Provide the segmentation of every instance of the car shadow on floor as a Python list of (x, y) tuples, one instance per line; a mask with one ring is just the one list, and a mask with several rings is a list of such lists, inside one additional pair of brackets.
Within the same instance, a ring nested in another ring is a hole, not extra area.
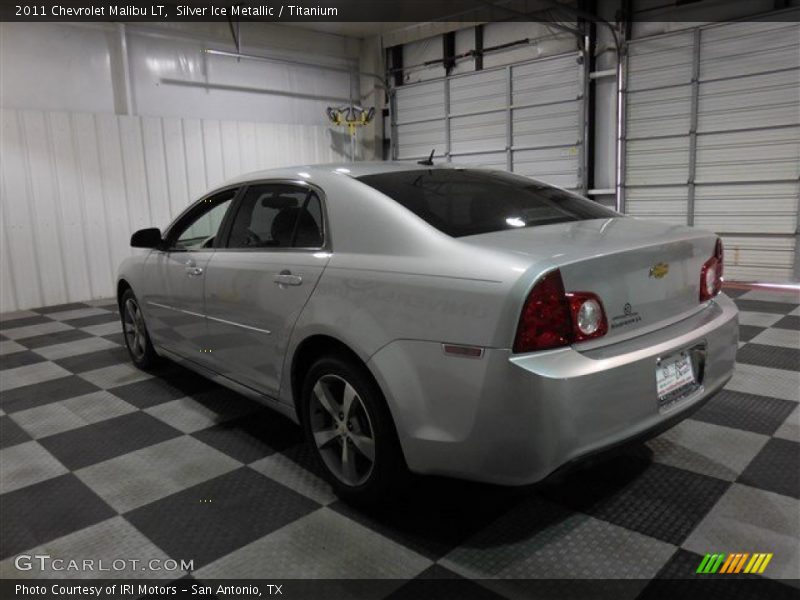
[[(378, 504), (368, 506), (337, 499), (331, 493), (328, 508), (437, 561), (455, 547), (467, 543), (475, 547), (494, 546), (527, 539), (583, 510), (590, 510), (619, 494), (650, 467), (653, 453), (642, 444), (615, 450), (613, 454), (597, 457), (534, 485), (511, 487), (479, 483), (443, 477), (412, 475), (405, 478), (392, 495)], [(297, 472), (305, 471), (320, 480), (325, 478), (310, 449), (306, 448), (301, 428), (284, 416), (169, 361), (163, 361), (150, 371), (164, 386), (178, 390), (218, 418), (209, 427), (190, 433), (194, 437), (249, 466), (271, 455), (281, 454)], [(477, 533), (505, 517), (510, 521), (508, 527), (492, 527), (492, 538), (481, 538)], [(506, 517), (512, 510), (523, 514)]]

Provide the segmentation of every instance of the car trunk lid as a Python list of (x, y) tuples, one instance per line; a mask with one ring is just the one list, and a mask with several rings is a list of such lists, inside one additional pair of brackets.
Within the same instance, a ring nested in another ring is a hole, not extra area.
[[(685, 317), (700, 308), (699, 287), (702, 266), (713, 254), (716, 237), (713, 233), (686, 227), (624, 217), (607, 219), (598, 219), (501, 231), (483, 235), (461, 238), (461, 242), (530, 257), (530, 266), (524, 275), (530, 278), (528, 289), (540, 275), (554, 268), (560, 269), (566, 291), (586, 291), (596, 293), (602, 301), (608, 319), (609, 331), (601, 338), (581, 343), (581, 347), (596, 347), (645, 333)], [(517, 299), (521, 305), (525, 297)]]

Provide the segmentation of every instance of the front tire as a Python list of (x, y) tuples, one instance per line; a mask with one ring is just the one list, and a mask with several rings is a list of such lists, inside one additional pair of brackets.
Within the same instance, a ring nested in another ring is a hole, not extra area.
[(326, 478), (339, 496), (352, 501), (371, 503), (383, 497), (400, 481), (406, 470), (393, 422), (382, 393), (366, 369), (354, 360), (338, 356), (326, 356), (314, 363), (305, 376), (301, 398), (302, 420), (307, 442), (313, 450)]
[(131, 360), (139, 369), (147, 369), (155, 365), (159, 358), (154, 349), (147, 330), (143, 314), (133, 291), (129, 288), (124, 292), (120, 301), (120, 312), (125, 342)]

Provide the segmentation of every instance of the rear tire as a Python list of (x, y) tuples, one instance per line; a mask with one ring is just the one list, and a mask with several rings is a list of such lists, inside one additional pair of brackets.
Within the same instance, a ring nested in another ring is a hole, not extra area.
[(336, 355), (319, 358), (307, 372), (303, 383), (301, 399), (302, 422), (307, 442), (311, 447), (326, 478), (339, 496), (352, 502), (373, 503), (386, 496), (404, 477), (407, 472), (394, 425), (383, 395), (365, 367), (352, 359)]
[(139, 369), (148, 369), (155, 365), (159, 358), (153, 347), (145, 323), (143, 314), (133, 291), (129, 288), (124, 292), (120, 301), (120, 312), (125, 342), (131, 360)]

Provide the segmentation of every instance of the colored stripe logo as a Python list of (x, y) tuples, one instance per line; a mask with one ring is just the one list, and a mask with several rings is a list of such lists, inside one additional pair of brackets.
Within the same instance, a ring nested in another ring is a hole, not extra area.
[(773, 557), (773, 553), (732, 553), (728, 554), (722, 553), (714, 553), (710, 554), (706, 554), (695, 572), (701, 574), (737, 574), (741, 573), (754, 574), (760, 574), (764, 572), (767, 566)]

